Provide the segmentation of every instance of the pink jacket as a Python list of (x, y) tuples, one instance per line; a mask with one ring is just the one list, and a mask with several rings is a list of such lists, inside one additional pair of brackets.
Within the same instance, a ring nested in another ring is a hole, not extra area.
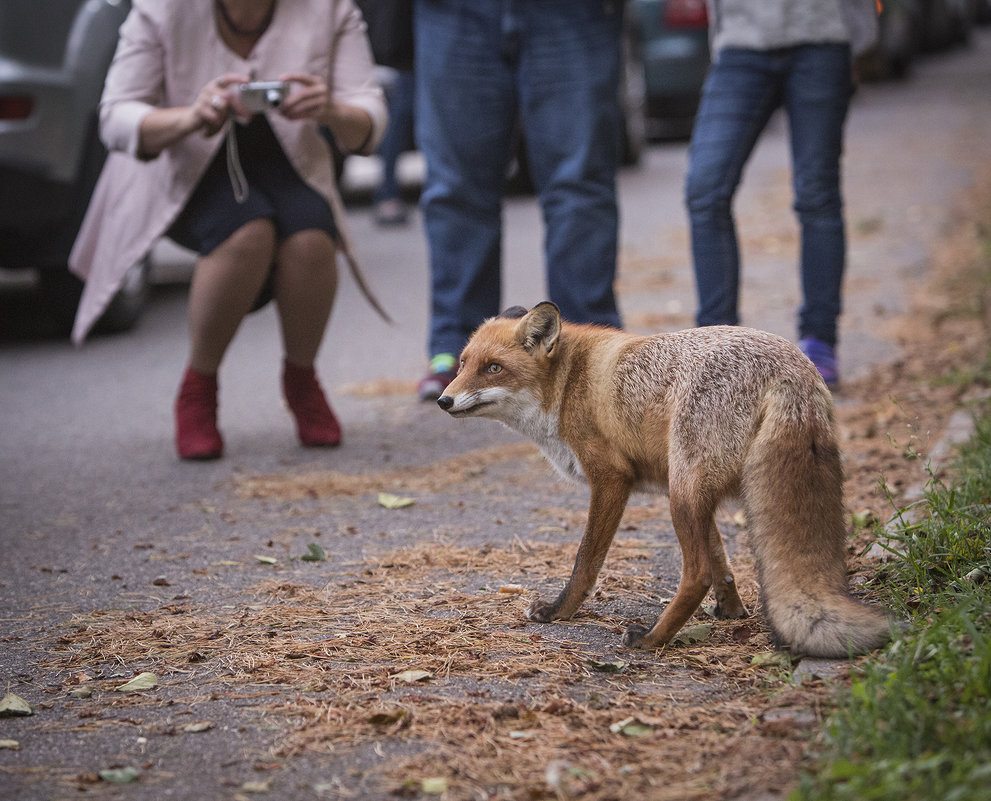
[[(384, 97), (377, 83), (362, 16), (351, 0), (279, 0), (272, 23), (246, 60), (229, 51), (217, 33), (211, 0), (134, 0), (132, 11), (121, 27), (119, 44), (107, 77), (100, 108), (100, 135), (110, 151), (70, 257), (70, 269), (86, 281), (72, 333), (73, 342), (80, 344), (116, 292), (129, 268), (140, 261), (178, 215), (225, 138), (222, 133), (209, 138), (193, 133), (149, 162), (136, 159), (139, 125), (152, 108), (189, 105), (208, 81), (226, 72), (248, 73), (258, 80), (273, 79), (286, 72), (302, 72), (325, 76), (335, 98), (367, 110), (373, 121), (373, 131), (365, 152), (372, 152), (383, 134), (388, 119)], [(340, 246), (364, 291), (347, 236), (343, 206), (337, 191), (330, 148), (314, 122), (293, 122), (272, 111), (268, 119), (286, 154), (304, 180), (329, 200), (339, 232)]]

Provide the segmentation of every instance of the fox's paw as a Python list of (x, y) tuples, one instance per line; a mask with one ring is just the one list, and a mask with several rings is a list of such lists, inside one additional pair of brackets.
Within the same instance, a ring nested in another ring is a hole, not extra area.
[(555, 619), (558, 607), (557, 604), (549, 603), (538, 600), (532, 603), (525, 613), (527, 619), (535, 622), (548, 623)]
[(717, 600), (713, 614), (715, 618), (723, 620), (728, 619), (737, 619), (749, 617), (749, 612), (738, 598), (730, 599)]
[(714, 615), (717, 619), (736, 619), (748, 617), (748, 613), (739, 596), (734, 579), (730, 574), (721, 585), (714, 585), (714, 592), (716, 600)]
[(649, 628), (638, 625), (630, 625), (627, 629), (623, 637), (623, 645), (628, 648), (639, 649), (644, 648), (643, 643), (644, 639), (649, 632)]

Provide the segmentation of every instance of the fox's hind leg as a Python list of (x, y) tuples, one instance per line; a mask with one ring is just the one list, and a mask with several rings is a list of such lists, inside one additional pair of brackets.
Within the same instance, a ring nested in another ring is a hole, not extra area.
[[(685, 500), (686, 495), (677, 493), (672, 484), (670, 498), (672, 522), (682, 550), (682, 566), (680, 582), (676, 594), (650, 630), (640, 626), (630, 626), (624, 637), (624, 644), (629, 647), (648, 649), (657, 648), (669, 642), (698, 608), (709, 590), (712, 577), (710, 530), (715, 528), (712, 519), (713, 509), (698, 503), (697, 499)], [(720, 542), (720, 564), (727, 569), (725, 553)]]
[(747, 617), (748, 613), (739, 596), (735, 578), (730, 568), (723, 541), (713, 519), (709, 521), (708, 542), (711, 583), (716, 602), (714, 613), (715, 617), (721, 619), (730, 619)]

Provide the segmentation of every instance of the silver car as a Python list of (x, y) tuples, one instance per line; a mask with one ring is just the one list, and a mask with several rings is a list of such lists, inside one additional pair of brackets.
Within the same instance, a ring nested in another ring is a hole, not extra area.
[[(131, 8), (128, 0), (1, 0), (0, 5), (0, 231), (0, 270), (36, 272), (47, 304), (61, 329), (69, 329), (81, 291), (81, 283), (67, 268), (68, 256), (107, 152), (98, 138), (98, 106), (106, 73), (116, 47), (119, 27)], [(135, 325), (148, 291), (147, 265), (135, 265), (101, 322), (103, 330), (123, 330)]]

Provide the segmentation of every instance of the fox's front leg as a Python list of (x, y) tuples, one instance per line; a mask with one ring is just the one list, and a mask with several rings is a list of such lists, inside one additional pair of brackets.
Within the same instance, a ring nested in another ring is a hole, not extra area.
[(570, 618), (579, 608), (592, 590), (607, 553), (618, 527), (632, 488), (632, 482), (615, 474), (591, 482), (591, 494), (587, 525), (576, 558), (572, 574), (562, 592), (553, 602), (535, 601), (526, 612), (526, 617), (532, 621), (541, 622)]

